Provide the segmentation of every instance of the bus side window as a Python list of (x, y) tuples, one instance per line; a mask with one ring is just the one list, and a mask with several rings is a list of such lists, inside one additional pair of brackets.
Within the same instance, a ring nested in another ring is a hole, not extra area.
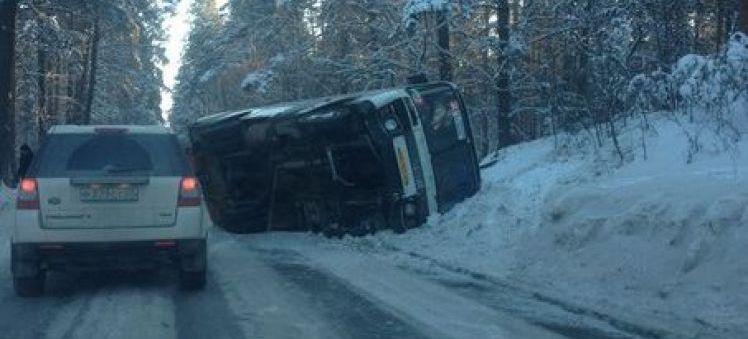
[(418, 110), (428, 142), (434, 152), (440, 152), (448, 149), (460, 143), (464, 143), (468, 140), (467, 129), (461, 106), (454, 91), (450, 89), (439, 88), (420, 92), (413, 96), (415, 104)]

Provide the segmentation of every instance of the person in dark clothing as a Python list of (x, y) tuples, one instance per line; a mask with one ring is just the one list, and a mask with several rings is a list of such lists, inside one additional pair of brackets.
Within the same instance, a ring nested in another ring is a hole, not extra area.
[(23, 144), (20, 148), (19, 166), (18, 168), (17, 179), (19, 180), (26, 175), (27, 171), (30, 166), (34, 156), (34, 154), (30, 147), (26, 144)]

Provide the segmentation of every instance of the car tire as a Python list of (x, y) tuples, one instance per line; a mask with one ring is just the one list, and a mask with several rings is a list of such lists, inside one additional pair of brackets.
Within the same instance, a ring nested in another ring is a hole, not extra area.
[(397, 203), (392, 205), (390, 209), (389, 220), (390, 226), (395, 234), (404, 234), (408, 229), (408, 225), (407, 218), (405, 215), (403, 204)]
[(183, 254), (181, 261), (179, 272), (180, 286), (183, 290), (191, 291), (198, 290), (203, 290), (206, 284), (207, 266), (207, 249), (205, 241), (200, 241), (194, 252), (191, 251)]
[(205, 288), (207, 279), (206, 276), (207, 275), (206, 270), (194, 271), (188, 271), (180, 270), (180, 286), (182, 290), (189, 291), (203, 290)]
[(218, 226), (230, 233), (237, 234), (253, 234), (267, 232), (267, 223), (260, 219), (254, 219), (251, 224), (246, 221), (241, 221), (233, 220), (230, 222), (223, 222), (217, 223)]
[(44, 272), (40, 271), (37, 275), (30, 277), (14, 277), (13, 280), (14, 287), (16, 294), (22, 297), (37, 297), (42, 295), (44, 290), (44, 285), (46, 276)]
[(341, 227), (339, 223), (333, 223), (324, 227), (321, 232), (326, 238), (335, 239), (342, 239), (345, 235), (345, 230)]

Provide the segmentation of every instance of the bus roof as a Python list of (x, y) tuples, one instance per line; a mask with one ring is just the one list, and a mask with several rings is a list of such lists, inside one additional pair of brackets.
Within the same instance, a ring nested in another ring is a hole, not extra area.
[(370, 102), (376, 108), (382, 107), (390, 103), (399, 98), (408, 97), (408, 89), (425, 89), (443, 86), (449, 86), (454, 87), (453, 83), (445, 82), (433, 82), (423, 84), (411, 85), (394, 88), (383, 89), (343, 95), (310, 99), (276, 104), (235, 111), (219, 113), (204, 117), (197, 120), (193, 127), (209, 126), (218, 123), (229, 120), (239, 119), (243, 120), (266, 119), (278, 118), (298, 115), (322, 109), (326, 107), (345, 102), (357, 103), (360, 102)]
[(166, 127), (159, 125), (55, 125), (57, 126), (52, 126), (48, 132), (50, 134), (80, 134), (95, 133), (104, 130), (121, 130), (129, 133), (146, 134), (169, 134), (170, 132)]

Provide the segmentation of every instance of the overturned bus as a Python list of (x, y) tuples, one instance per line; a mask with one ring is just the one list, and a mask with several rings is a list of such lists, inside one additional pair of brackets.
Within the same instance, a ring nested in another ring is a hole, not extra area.
[(451, 83), (439, 82), (254, 108), (204, 117), (189, 128), (194, 163), (212, 218), (217, 225), (231, 232), (244, 233), (274, 230), (307, 230), (324, 232), (328, 235), (363, 234), (386, 228), (401, 232), (424, 223), (429, 215), (446, 211), (459, 202), (475, 194), (480, 187), (480, 174), (467, 112), (457, 88)]

